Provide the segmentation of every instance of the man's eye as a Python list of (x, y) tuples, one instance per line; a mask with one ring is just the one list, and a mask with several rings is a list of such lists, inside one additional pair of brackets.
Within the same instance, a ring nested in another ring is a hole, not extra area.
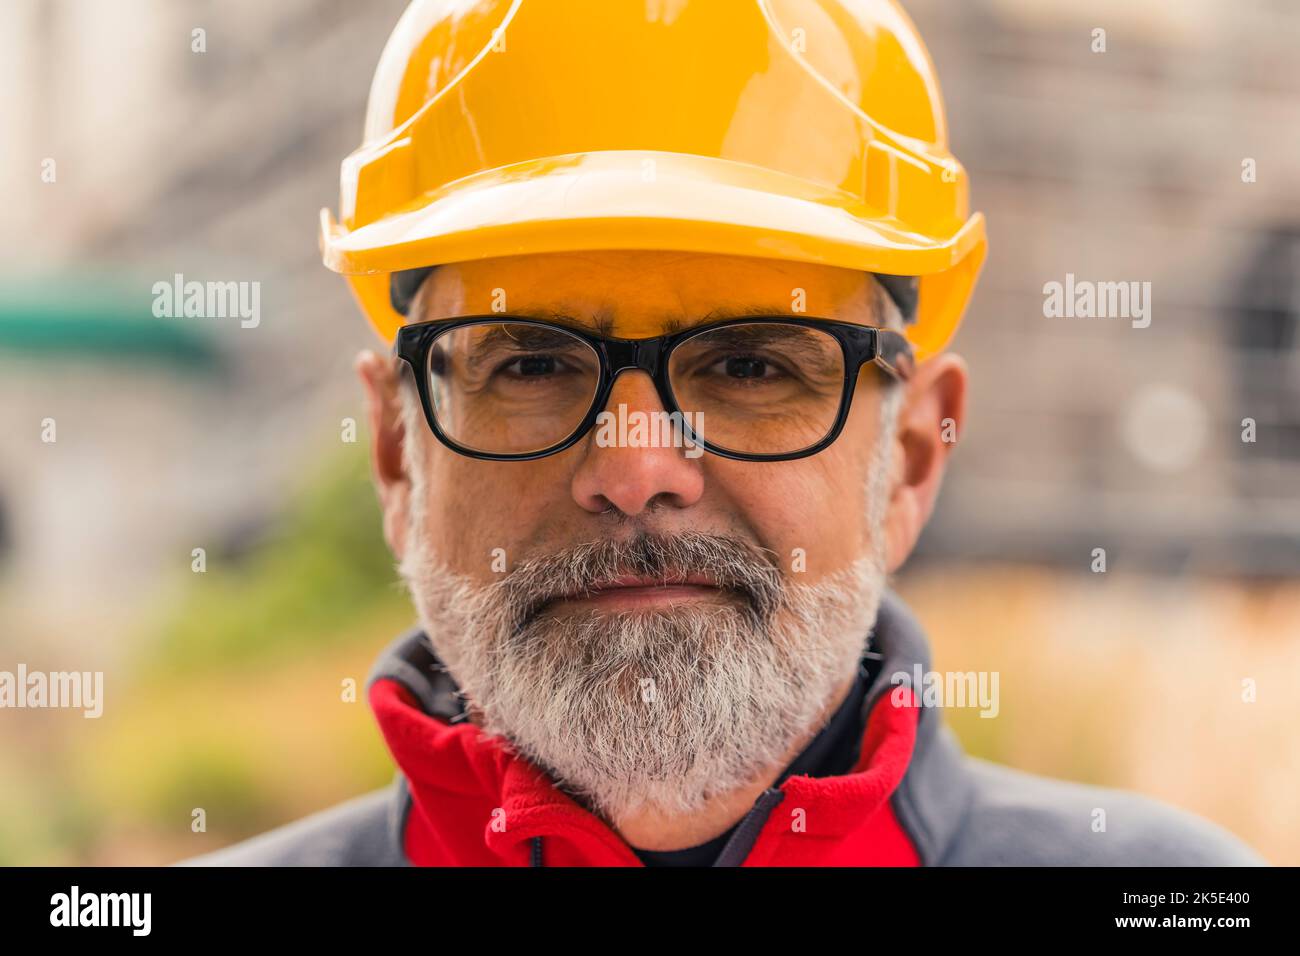
[(562, 356), (548, 353), (529, 353), (505, 360), (498, 364), (494, 375), (516, 379), (550, 377), (566, 373), (575, 370)]
[(752, 356), (734, 356), (725, 360), (725, 367), (728, 377), (752, 379), (765, 377), (770, 367), (764, 359)]
[(522, 376), (537, 376), (551, 374), (557, 370), (558, 364), (555, 357), (550, 355), (532, 355), (519, 358), (508, 364), (507, 368)]
[(736, 354), (720, 356), (704, 367), (703, 373), (712, 376), (718, 376), (729, 381), (754, 381), (771, 380), (783, 377), (786, 371), (770, 357), (749, 353)]

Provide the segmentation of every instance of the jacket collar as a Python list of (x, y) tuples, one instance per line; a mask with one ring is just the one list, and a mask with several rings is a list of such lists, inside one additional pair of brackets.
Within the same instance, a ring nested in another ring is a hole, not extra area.
[[(369, 698), (384, 738), (405, 779), (409, 802), (401, 844), (414, 864), (513, 865), (642, 865), (615, 831), (564, 793), (535, 765), (514, 753), (502, 738), (490, 737), (463, 719), (455, 684), (442, 668), (423, 630), (415, 628), (399, 637), (380, 657), (368, 680)], [(716, 865), (767, 865), (851, 862), (860, 865), (926, 862), (941, 852), (951, 832), (930, 814), (931, 795), (949, 803), (961, 797), (952, 752), (934, 744), (940, 729), (938, 713), (919, 707), (909, 688), (914, 670), (929, 671), (929, 651), (918, 623), (894, 592), (885, 593), (867, 652), (882, 661), (864, 702), (865, 731), (857, 765), (847, 774), (829, 777), (792, 776), (761, 795), (725, 847)], [(930, 779), (915, 773), (919, 755)]]

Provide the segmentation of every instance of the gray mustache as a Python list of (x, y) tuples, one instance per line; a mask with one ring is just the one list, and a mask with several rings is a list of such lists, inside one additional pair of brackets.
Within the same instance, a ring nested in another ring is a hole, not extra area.
[(513, 611), (515, 629), (526, 627), (542, 610), (563, 596), (586, 592), (609, 580), (630, 575), (664, 579), (693, 574), (708, 574), (723, 588), (739, 594), (758, 624), (770, 620), (784, 603), (785, 587), (781, 573), (769, 553), (732, 537), (690, 531), (667, 536), (643, 531), (624, 541), (603, 539), (521, 562), (496, 585), (499, 599)]

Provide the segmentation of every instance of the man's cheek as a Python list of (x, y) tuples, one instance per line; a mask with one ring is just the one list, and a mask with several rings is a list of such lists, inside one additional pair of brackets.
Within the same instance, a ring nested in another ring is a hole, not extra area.
[(430, 519), (424, 530), (430, 544), (448, 566), (480, 583), (487, 583), (501, 576), (514, 565), (519, 545), (517, 538), (519, 527), (501, 513), (490, 496), (468, 497), (435, 496), (427, 504)]

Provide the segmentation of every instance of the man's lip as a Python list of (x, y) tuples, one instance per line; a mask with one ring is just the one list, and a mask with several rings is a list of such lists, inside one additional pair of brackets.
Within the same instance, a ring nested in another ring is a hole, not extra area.
[(718, 581), (708, 574), (697, 574), (673, 575), (663, 577), (632, 575), (625, 575), (595, 583), (583, 592), (565, 597), (580, 597), (611, 590), (630, 588), (648, 588), (689, 585), (720, 588)]
[(621, 593), (629, 595), (650, 594), (657, 590), (672, 590), (695, 591), (701, 589), (724, 590), (723, 585), (712, 575), (700, 573), (661, 576), (647, 575), (622, 575), (593, 582), (582, 589), (555, 595), (545, 600), (532, 610), (530, 617), (557, 604), (596, 599), (603, 597), (615, 597)]

